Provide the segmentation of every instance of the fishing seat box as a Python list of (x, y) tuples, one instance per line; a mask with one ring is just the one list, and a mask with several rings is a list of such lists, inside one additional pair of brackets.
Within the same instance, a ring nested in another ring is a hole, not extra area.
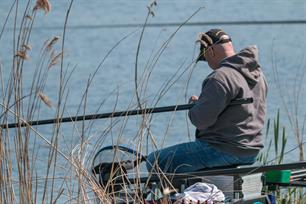
[[(185, 179), (173, 180), (174, 187), (178, 189), (181, 193), (186, 188), (197, 182), (211, 183), (218, 187), (225, 195), (226, 199), (229, 203), (253, 203), (256, 201), (263, 203), (269, 203), (267, 197), (261, 195), (262, 190), (263, 186), (262, 179), (262, 173), (257, 173), (253, 174), (243, 174), (221, 175), (223, 174), (217, 175), (213, 175), (207, 176), (203, 175)], [(206, 168), (205, 172), (210, 171), (216, 170), (220, 170), (222, 168), (213, 168), (208, 170)], [(237, 168), (239, 170), (240, 166), (233, 167), (227, 167), (232, 169)]]

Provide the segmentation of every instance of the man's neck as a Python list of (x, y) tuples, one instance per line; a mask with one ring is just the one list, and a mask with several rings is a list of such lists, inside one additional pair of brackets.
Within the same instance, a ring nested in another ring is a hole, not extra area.
[(225, 57), (223, 58), (227, 58), (232, 56), (236, 54), (232, 49), (231, 51), (229, 50), (227, 51), (225, 51)]
[(227, 51), (229, 52), (225, 52), (223, 57), (219, 60), (218, 67), (216, 69), (220, 68), (220, 64), (223, 63), (221, 62), (227, 58), (234, 56), (236, 53), (233, 51)]

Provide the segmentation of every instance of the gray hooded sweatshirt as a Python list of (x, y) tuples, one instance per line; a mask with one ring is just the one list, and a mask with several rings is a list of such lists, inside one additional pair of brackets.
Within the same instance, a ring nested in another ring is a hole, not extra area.
[[(250, 156), (258, 154), (259, 150), (263, 148), (262, 134), (261, 132), (263, 128), (266, 109), (267, 86), (265, 78), (258, 62), (258, 50), (256, 46), (251, 46), (244, 49), (238, 53), (221, 61), (220, 67), (210, 74), (204, 81), (202, 85), (202, 91), (198, 100), (189, 112), (189, 117), (192, 123), (197, 128), (196, 137), (207, 142), (219, 150), (231, 154), (238, 156)], [(231, 101), (237, 99), (253, 97), (253, 103), (240, 105), (229, 106)]]

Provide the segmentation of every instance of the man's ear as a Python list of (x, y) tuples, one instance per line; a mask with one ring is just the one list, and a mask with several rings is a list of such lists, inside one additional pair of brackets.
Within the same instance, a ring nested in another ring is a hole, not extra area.
[(211, 48), (207, 49), (207, 53), (209, 56), (210, 57), (215, 57), (214, 48), (213, 47), (209, 47)]

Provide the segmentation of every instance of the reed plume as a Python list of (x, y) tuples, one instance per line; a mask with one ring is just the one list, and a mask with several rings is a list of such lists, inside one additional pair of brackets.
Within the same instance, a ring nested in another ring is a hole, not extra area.
[(54, 36), (52, 39), (52, 40), (49, 41), (47, 45), (47, 49), (51, 49), (54, 45), (59, 39), (59, 37), (58, 36)]
[(37, 95), (38, 95), (41, 100), (50, 108), (52, 107), (52, 104), (49, 98), (48, 99), (48, 95), (47, 97), (46, 95), (41, 92), (43, 91), (38, 91)]
[(47, 0), (37, 0), (36, 3), (36, 4), (33, 9), (35, 12), (35, 10), (39, 10), (40, 9), (45, 11), (45, 15), (46, 14), (51, 11), (51, 5), (49, 1)]
[(61, 58), (63, 53), (62, 52), (56, 55), (53, 53), (51, 55), (51, 62), (50, 62), (48, 67), (49, 69), (53, 66), (57, 64)]
[(20, 50), (22, 51), (17, 51), (16, 55), (15, 56), (19, 57), (24, 60), (30, 59), (29, 58), (25, 50)]

